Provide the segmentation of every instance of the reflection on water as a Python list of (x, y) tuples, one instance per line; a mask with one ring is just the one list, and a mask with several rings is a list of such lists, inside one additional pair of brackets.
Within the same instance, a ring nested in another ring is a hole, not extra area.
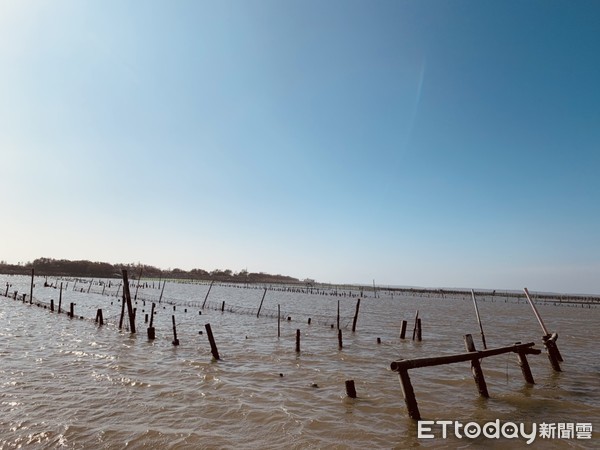
[[(64, 289), (61, 314), (0, 296), (0, 449), (39, 445), (44, 447), (99, 448), (145, 447), (164, 448), (370, 448), (507, 446), (505, 441), (417, 439), (417, 425), (408, 418), (397, 376), (388, 367), (394, 359), (463, 353), (463, 334), (472, 333), (479, 348), (483, 348), (471, 300), (398, 297), (362, 298), (356, 333), (350, 331), (357, 298), (268, 290), (259, 319), (255, 316), (264, 290), (214, 285), (206, 309), (200, 309), (209, 286), (169, 283), (154, 317), (157, 340), (147, 340), (144, 318), (150, 311), (150, 301), (159, 299), (160, 289), (140, 288), (136, 309), (138, 334), (117, 330), (121, 304), (115, 296), (117, 285), (108, 288), (94, 285), (89, 293)], [(562, 373), (553, 373), (545, 354), (528, 357), (537, 385), (525, 387), (514, 353), (485, 359), (482, 363), (491, 399), (479, 398), (467, 363), (416, 369), (410, 373), (423, 419), (436, 420), (540, 422), (594, 423), (593, 440), (552, 440), (552, 447), (596, 447), (600, 417), (600, 366), (597, 355), (599, 308), (538, 305), (548, 329), (559, 333), (558, 344), (565, 360)], [(478, 300), (488, 348), (533, 341), (541, 348), (541, 330), (528, 305), (488, 298)], [(58, 290), (44, 287), (40, 278), (33, 293), (36, 300), (49, 305), (52, 298), (57, 306)], [(29, 292), (29, 278), (0, 276), (1, 285), (10, 282), (12, 291)], [(213, 362), (204, 326), (210, 322), (222, 360)], [(423, 324), (423, 342), (411, 341), (413, 321), (417, 308)], [(344, 348), (339, 350), (335, 326), (339, 300)], [(344, 393), (347, 379), (354, 379), (359, 399), (348, 399)], [(172, 346), (171, 317), (174, 313), (181, 346)], [(99, 328), (93, 321), (98, 307), (103, 309), (106, 325)], [(399, 339), (400, 321), (409, 320), (408, 340)], [(73, 301), (76, 315), (86, 319), (69, 319), (64, 312)], [(301, 353), (295, 353), (295, 330), (301, 330)], [(284, 318), (278, 339), (277, 304)], [(511, 440), (510, 445), (527, 447), (524, 441)]]

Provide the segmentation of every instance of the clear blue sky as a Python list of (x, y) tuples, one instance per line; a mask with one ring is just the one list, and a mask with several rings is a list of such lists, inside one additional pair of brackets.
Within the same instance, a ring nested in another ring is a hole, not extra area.
[(438, 287), (464, 287), (600, 293), (600, 1), (289, 1), (71, 1), (0, 1), (0, 259), (15, 263), (43, 257), (151, 264), (160, 267), (264, 271), (335, 283), (347, 282)]

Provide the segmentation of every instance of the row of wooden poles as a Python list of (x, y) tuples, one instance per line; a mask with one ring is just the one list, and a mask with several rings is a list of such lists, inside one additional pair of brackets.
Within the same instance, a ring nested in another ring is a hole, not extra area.
[[(413, 388), (407, 370), (422, 367), (449, 364), (464, 361), (471, 361), (472, 372), (480, 395), (484, 397), (489, 397), (485, 381), (479, 360), (483, 358), (510, 352), (518, 353), (519, 364), (526, 382), (530, 384), (535, 383), (526, 357), (527, 354), (540, 354), (541, 350), (533, 349), (534, 343), (523, 344), (517, 343), (512, 346), (488, 350), (475, 295), (472, 289), (472, 297), (484, 347), (484, 351), (477, 351), (471, 335), (465, 335), (465, 348), (470, 353), (432, 358), (423, 358), (395, 361), (391, 365), (392, 370), (398, 372), (403, 394), (409, 415), (413, 419), (419, 420), (420, 416)], [(549, 333), (527, 289), (524, 288), (525, 295), (544, 333), (542, 339), (552, 367), (555, 371), (561, 371), (560, 364), (563, 360), (556, 343), (558, 337), (557, 333)], [(135, 310), (132, 305), (127, 270), (122, 268), (123, 284), (123, 299), (119, 326), (121, 330), (126, 306), (129, 320), (129, 326), (131, 333), (135, 333)], [(219, 361), (220, 357), (210, 325), (206, 323), (205, 327), (214, 359)], [(413, 334), (413, 339), (422, 340), (421, 320), (417, 309)], [(147, 331), (149, 339), (155, 339), (155, 330), (153, 326), (155, 303), (152, 303), (151, 319)], [(349, 397), (356, 398), (356, 393), (353, 380), (346, 380), (346, 390)], [(338, 348), (343, 348), (342, 333), (339, 324), (339, 300), (338, 302), (337, 326), (338, 330)], [(176, 328), (175, 318), (172, 314), (173, 336), (173, 345), (179, 345)], [(355, 332), (360, 305), (360, 297), (356, 305), (356, 310), (351, 331)], [(29, 302), (33, 304), (34, 269), (32, 269)], [(102, 309), (98, 309), (95, 321), (103, 326), (103, 318)], [(400, 338), (404, 340), (407, 325), (407, 321), (402, 321), (400, 334)], [(296, 329), (296, 352), (300, 352), (300, 330)], [(257, 317), (259, 317), (267, 290), (265, 287), (258, 310)], [(213, 282), (211, 282), (203, 303), (202, 308), (206, 304)], [(74, 317), (74, 303), (70, 303), (69, 317)], [(61, 313), (62, 291), (61, 282), (58, 312)], [(278, 304), (278, 337), (280, 337), (280, 308)], [(7, 282), (5, 296), (8, 297), (9, 286)], [(50, 309), (54, 312), (54, 303), (51, 299)], [(17, 300), (17, 290), (12, 297)], [(23, 294), (23, 302), (26, 302), (26, 294)], [(309, 317), (308, 324), (312, 323)]]
[[(127, 307), (127, 315), (129, 322), (130, 333), (136, 333), (135, 318), (137, 309), (133, 308), (129, 286), (127, 271), (124, 268), (122, 272), (123, 280), (123, 299), (119, 324), (119, 329), (122, 328), (125, 310)], [(220, 360), (220, 355), (212, 331), (211, 326), (208, 322), (205, 327), (210, 346), (212, 355), (215, 360)], [(156, 338), (155, 328), (153, 322), (156, 304), (152, 303), (149, 325), (147, 329), (148, 339), (153, 340)], [(357, 398), (356, 390), (354, 380), (345, 380), (345, 386), (347, 395), (351, 398)], [(177, 347), (180, 343), (177, 334), (175, 315), (172, 316), (173, 339), (172, 344)], [(95, 322), (100, 326), (104, 325), (103, 309), (99, 308), (96, 313)], [(301, 334), (298, 328), (296, 332), (295, 349), (297, 353), (300, 353), (300, 338)], [(358, 299), (352, 329), (353, 333), (355, 331), (360, 304), (360, 299)], [(61, 282), (59, 293), (58, 313), (61, 314), (63, 284)], [(32, 270), (32, 278), (29, 301), (33, 305), (34, 268)], [(342, 335), (342, 330), (338, 329), (338, 345), (341, 350), (343, 346)], [(260, 317), (260, 313), (267, 289), (265, 288), (257, 314), (257, 318)], [(74, 309), (75, 303), (71, 302), (68, 317), (74, 318)], [(278, 337), (282, 336), (280, 324), (281, 314), (278, 314)], [(54, 313), (54, 300), (50, 299), (50, 311)], [(7, 282), (5, 296), (8, 297), (9, 284)], [(18, 291), (14, 291), (13, 298), (17, 300)], [(22, 301), (26, 302), (27, 294), (23, 294)], [(338, 327), (339, 329), (339, 300), (338, 302)], [(203, 303), (205, 304), (208, 297), (209, 290)], [(146, 322), (149, 316), (146, 313)], [(280, 305), (278, 305), (278, 313), (280, 309)], [(311, 323), (310, 317), (307, 323)]]

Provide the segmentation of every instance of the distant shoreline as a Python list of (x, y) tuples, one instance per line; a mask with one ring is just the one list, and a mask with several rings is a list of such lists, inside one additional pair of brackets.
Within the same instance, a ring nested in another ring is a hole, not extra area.
[[(375, 297), (384, 291), (391, 295), (412, 295), (445, 298), (471, 296), (471, 289), (463, 288), (436, 288), (420, 287), (322, 283), (311, 279), (300, 280), (290, 276), (242, 271), (235, 273), (230, 270), (216, 270), (209, 272), (202, 269), (194, 269), (187, 271), (178, 268), (165, 270), (142, 264), (112, 264), (104, 262), (93, 262), (86, 260), (57, 260), (49, 258), (40, 258), (25, 264), (12, 264), (0, 263), (0, 274), (9, 275), (30, 275), (33, 268), (36, 276), (111, 279), (121, 279), (121, 269), (128, 269), (131, 279), (160, 280), (170, 280), (182, 282), (212, 282), (253, 285), (259, 284), (288, 285), (306, 289), (318, 289), (338, 291), (353, 290)], [(600, 304), (600, 295), (584, 294), (566, 294), (546, 292), (532, 292), (533, 299), (542, 298), (546, 301), (560, 303), (583, 304)], [(474, 289), (475, 297), (525, 298), (522, 291), (493, 289)]]

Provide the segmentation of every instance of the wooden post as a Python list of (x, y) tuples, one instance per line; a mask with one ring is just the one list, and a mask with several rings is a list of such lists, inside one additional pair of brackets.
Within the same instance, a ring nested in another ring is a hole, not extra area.
[(9, 284), (7, 281), (6, 286), (5, 297), (8, 297)]
[(553, 335), (547, 335), (542, 337), (545, 348), (546, 348), (549, 360), (554, 371), (561, 372), (560, 362), (559, 358), (557, 354), (558, 350), (555, 342), (557, 335), (555, 332)]
[(280, 321), (281, 317), (280, 308), (280, 304), (278, 304), (278, 323), (277, 321), (278, 327), (278, 338), (280, 338)]
[(210, 324), (207, 323), (205, 326), (207, 334), (211, 348), (211, 352), (215, 360), (220, 360), (220, 358), (216, 344), (213, 335)]
[(300, 351), (300, 331), (298, 328), (296, 331), (296, 352), (299, 353)]
[(343, 348), (342, 332), (341, 328), (339, 331), (338, 329), (338, 348), (341, 349)]
[(487, 349), (484, 331), (483, 330), (481, 321), (475, 296), (474, 291), (475, 290), (471, 289), (471, 293), (473, 302), (474, 304), (476, 315), (480, 330), (482, 339), (482, 342), (484, 349)]
[(179, 341), (177, 337), (176, 326), (175, 320), (175, 316), (173, 314), (172, 317), (172, 323), (174, 339), (172, 343), (174, 346), (178, 346), (179, 345)]
[(418, 322), (419, 311), (417, 309), (415, 317), (415, 321), (413, 331), (412, 340), (414, 341), (416, 337), (417, 324)]
[(400, 339), (405, 339), (405, 335), (407, 326), (407, 321), (405, 320), (403, 320), (401, 324)]
[(524, 287), (524, 291), (527, 299), (545, 335), (542, 338), (545, 346), (547, 350), (549, 359), (554, 370), (557, 371), (561, 371), (559, 363), (563, 361), (563, 359), (558, 348), (556, 344), (557, 334), (550, 334), (547, 329), (535, 305), (530, 297), (528, 289)]
[(166, 279), (163, 283), (162, 290), (161, 288), (161, 293), (159, 297), (159, 304), (161, 303), (164, 290), (166, 283)]
[(359, 311), (360, 303), (360, 297), (357, 301), (355, 314), (354, 316), (352, 328), (352, 332), (355, 332), (358, 315)]
[(357, 394), (356, 392), (354, 380), (345, 380), (346, 392), (349, 398), (357, 398)]
[(340, 302), (338, 299), (337, 304), (337, 328), (339, 331), (340, 327)]
[(155, 329), (153, 326), (153, 320), (155, 307), (155, 303), (152, 303), (152, 305), (150, 317), (150, 321), (148, 329), (147, 328), (148, 339), (153, 340), (155, 339)]
[[(483, 373), (480, 363), (478, 359), (473, 359), (471, 362), (471, 368), (473, 376), (479, 392), (482, 397), (489, 398), (487, 387)], [(476, 350), (473, 339), (471, 333), (464, 336), (465, 347), (468, 352), (476, 352)]]
[(122, 269), (123, 283), (123, 288), (127, 305), (130, 327), (130, 331), (132, 334), (136, 332), (135, 327), (135, 317), (133, 311), (130, 294), (128, 278), (126, 269)]
[(89, 293), (93, 282), (93, 279), (91, 279), (88, 287), (87, 293)]
[(60, 315), (61, 311), (62, 295), (63, 286), (63, 283), (61, 282), (60, 286), (59, 297), (58, 312)]
[(52, 298), (50, 301), (50, 308), (51, 312), (54, 312), (54, 301)]
[(103, 284), (103, 287), (101, 295), (104, 296), (106, 285), (105, 281)]
[(72, 318), (74, 317), (74, 304), (72, 301), (70, 304), (70, 308), (69, 317)]
[(136, 284), (136, 289), (134, 297), (134, 300), (137, 300), (137, 296), (140, 285), (142, 275), (143, 271), (143, 267), (140, 268), (140, 273), (138, 279), (137, 286)]
[(259, 306), (257, 314), (257, 318), (259, 318), (260, 313), (263, 303), (265, 296), (267, 292), (267, 288), (264, 288), (264, 292)]
[(32, 304), (33, 300), (33, 295), (34, 277), (34, 268), (32, 268), (31, 271), (31, 277), (30, 294), (30, 304)]
[[(518, 358), (518, 362), (525, 380), (528, 384), (535, 384), (533, 376), (527, 359), (525, 351), (520, 348), (517, 352)], [(522, 342), (516, 342), (517, 345)]]
[(98, 322), (100, 327), (101, 326), (104, 324), (103, 318), (103, 314), (102, 309), (98, 309), (95, 321), (97, 324)]
[(221, 312), (224, 312), (225, 305), (225, 301), (222, 302)]
[(203, 310), (204, 308), (206, 303), (210, 292), (214, 282), (214, 280), (212, 280), (210, 285), (209, 287), (203, 303), (202, 308)]
[(422, 339), (422, 333), (421, 322), (421, 318), (418, 318), (417, 321), (417, 336), (416, 336), (418, 341), (421, 341)]
[(124, 290), (122, 294), (121, 305), (121, 311), (119, 325), (119, 329), (121, 330), (122, 328), (125, 310), (125, 303), (126, 303), (125, 299), (125, 295)]
[(408, 374), (408, 370), (403, 369), (398, 371), (400, 381), (403, 395), (409, 416), (411, 418), (415, 420), (421, 420), (421, 418), (413, 387), (411, 383), (410, 378)]

